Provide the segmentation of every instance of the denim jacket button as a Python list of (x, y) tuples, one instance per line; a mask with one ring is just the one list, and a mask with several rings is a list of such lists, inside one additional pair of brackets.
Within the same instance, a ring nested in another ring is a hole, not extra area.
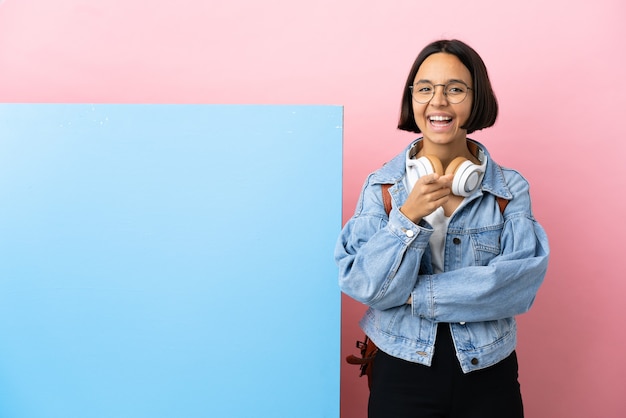
[(414, 232), (411, 230), (407, 230), (405, 233), (407, 237), (412, 238), (414, 236)]
[(472, 358), (471, 360), (471, 364), (474, 365), (478, 365), (479, 361), (477, 358)]
[(459, 322), (460, 325), (464, 325), (467, 323), (465, 322)]
[(453, 242), (455, 245), (459, 245), (461, 243), (461, 239), (457, 237), (456, 236), (453, 240)]

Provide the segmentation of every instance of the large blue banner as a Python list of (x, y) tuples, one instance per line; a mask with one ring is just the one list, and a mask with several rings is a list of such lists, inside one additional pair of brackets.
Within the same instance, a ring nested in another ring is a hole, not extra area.
[(341, 222), (342, 107), (331, 106), (106, 105), (62, 104), (0, 104), (0, 417), (20, 418), (299, 417), (339, 417), (339, 369), (340, 299), (332, 253)]

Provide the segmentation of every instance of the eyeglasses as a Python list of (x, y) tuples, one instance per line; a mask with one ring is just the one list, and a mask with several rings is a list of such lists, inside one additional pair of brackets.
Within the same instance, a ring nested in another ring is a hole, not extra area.
[(467, 96), (468, 92), (471, 88), (461, 81), (452, 81), (445, 84), (434, 84), (427, 82), (420, 82), (408, 88), (411, 90), (413, 99), (418, 103), (425, 104), (431, 101), (435, 93), (435, 87), (439, 86), (443, 86), (443, 93), (449, 103), (454, 104), (458, 104), (464, 101)]

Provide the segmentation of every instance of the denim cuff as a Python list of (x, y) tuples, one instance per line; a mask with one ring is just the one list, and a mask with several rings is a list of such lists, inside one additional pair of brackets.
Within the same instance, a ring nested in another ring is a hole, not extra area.
[(425, 249), (428, 244), (431, 235), (434, 231), (427, 222), (421, 220), (419, 224), (415, 224), (398, 209), (394, 208), (390, 213), (388, 227), (390, 231), (407, 245), (416, 245), (421, 249)]

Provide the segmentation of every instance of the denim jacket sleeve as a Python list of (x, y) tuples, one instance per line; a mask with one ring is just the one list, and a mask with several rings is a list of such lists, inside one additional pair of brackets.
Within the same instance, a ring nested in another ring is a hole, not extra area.
[(515, 316), (528, 311), (546, 274), (549, 255), (548, 241), (545, 231), (532, 215), (528, 184), (524, 178), (513, 170), (505, 170), (507, 177), (507, 183), (513, 196), (504, 213), (504, 224), (499, 237), (500, 243), (500, 252), (485, 265), (467, 265), (437, 274), (419, 276), (412, 294), (413, 314), (437, 322), (475, 322), (501, 319)]
[(371, 175), (362, 189), (354, 216), (345, 225), (339, 237), (335, 251), (335, 259), (339, 267), (339, 283), (342, 291), (354, 299), (376, 309), (383, 310), (406, 304), (409, 297), (417, 282), (421, 259), (427, 247), (432, 230), (427, 224), (415, 225), (394, 206), (388, 218), (382, 200), (381, 185), (374, 182)]

